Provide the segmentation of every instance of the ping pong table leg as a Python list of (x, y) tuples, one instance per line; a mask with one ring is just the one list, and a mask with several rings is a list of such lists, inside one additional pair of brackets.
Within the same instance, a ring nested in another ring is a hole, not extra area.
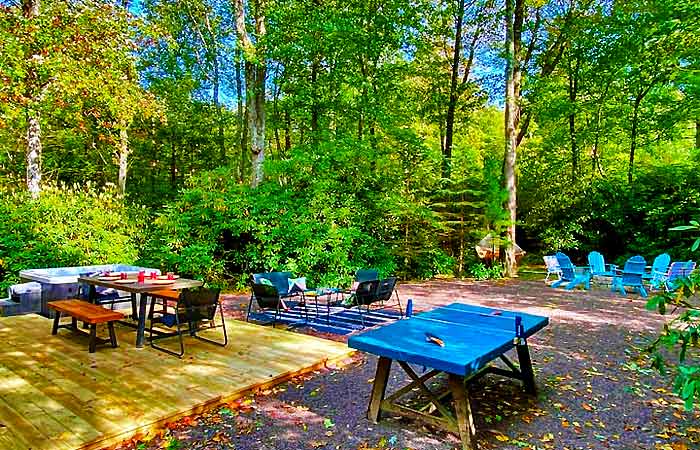
[(392, 361), (391, 359), (384, 357), (380, 357), (377, 364), (377, 368), (374, 380), (372, 392), (368, 409), (368, 419), (376, 424), (380, 420), (381, 414), (381, 404), (384, 399)]
[(521, 343), (517, 344), (516, 347), (522, 379), (526, 392), (533, 394), (536, 392), (536, 387), (533, 368), (532, 365), (528, 346), (526, 341), (523, 339)]
[(455, 407), (457, 425), (462, 444), (462, 450), (473, 450), (472, 443), (472, 437), (475, 433), (475, 428), (469, 400), (463, 377), (449, 373), (448, 382), (453, 398)]

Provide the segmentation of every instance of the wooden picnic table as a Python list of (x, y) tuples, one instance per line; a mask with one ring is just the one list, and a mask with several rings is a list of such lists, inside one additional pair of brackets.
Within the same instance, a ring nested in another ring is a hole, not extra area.
[(147, 279), (142, 283), (137, 282), (137, 277), (134, 273), (126, 279), (133, 280), (133, 283), (124, 283), (123, 280), (112, 280), (97, 276), (90, 277), (82, 276), (78, 278), (78, 282), (87, 284), (90, 288), (88, 296), (89, 301), (94, 303), (97, 297), (96, 288), (98, 286), (109, 288), (130, 293), (133, 299), (137, 300), (138, 308), (136, 346), (140, 348), (144, 346), (146, 312), (148, 297), (152, 292), (165, 289), (176, 290), (184, 290), (204, 285), (202, 281), (182, 278), (178, 278), (169, 284), (159, 284), (163, 281)]

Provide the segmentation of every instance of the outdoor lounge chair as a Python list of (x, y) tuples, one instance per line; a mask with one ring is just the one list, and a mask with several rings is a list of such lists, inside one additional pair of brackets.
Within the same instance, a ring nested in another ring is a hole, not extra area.
[[(251, 303), (249, 303), (245, 321), (249, 321), (252, 309), (252, 299), (256, 302), (259, 310), (272, 314), (272, 324), (274, 328), (276, 324), (280, 319), (281, 314), (289, 309), (283, 297), (276, 286), (264, 284), (253, 284), (252, 287)], [(308, 323), (308, 310), (305, 302), (303, 303), (305, 311), (306, 321)]]
[[(199, 289), (182, 291), (177, 301), (154, 297), (151, 302), (149, 316), (150, 320), (149, 337), (151, 347), (164, 352), (181, 358), (184, 354), (183, 327), (187, 330), (189, 335), (203, 341), (223, 347), (227, 345), (228, 340), (223, 311), (219, 301), (220, 289), (200, 288)], [(178, 336), (180, 352), (156, 345), (156, 341), (161, 339)], [(223, 341), (218, 341), (203, 337), (198, 334), (201, 330), (223, 328)], [(170, 328), (175, 327), (175, 331), (171, 333), (164, 333), (154, 330), (154, 325), (165, 326)], [(163, 306), (163, 310), (155, 310), (158, 304)], [(222, 322), (216, 325), (217, 314)]]
[(589, 252), (588, 258), (591, 278), (594, 280), (601, 278), (605, 278), (609, 283), (616, 274), (617, 266), (612, 264), (606, 264), (603, 255), (596, 251)]
[(546, 284), (551, 274), (556, 274), (559, 281), (561, 278), (561, 268), (560, 268), (555, 255), (549, 255), (543, 256), (543, 260), (544, 260), (547, 272), (544, 281)]
[(569, 257), (561, 252), (556, 252), (556, 258), (562, 273), (560, 279), (554, 282), (551, 286), (555, 288), (558, 287), (565, 282), (567, 282), (565, 289), (570, 290), (574, 289), (577, 285), (583, 285), (586, 289), (590, 289), (590, 275), (588, 267), (580, 267), (574, 266)]
[(360, 283), (368, 281), (374, 281), (379, 280), (379, 273), (378, 269), (370, 268), (372, 269), (358, 269), (355, 274), (352, 286), (348, 289), (340, 289), (339, 292), (348, 295), (352, 295)]
[(645, 259), (642, 256), (638, 255), (628, 259), (621, 272), (618, 268), (618, 272), (613, 281), (611, 291), (619, 290), (621, 294), (626, 295), (625, 287), (630, 287), (637, 290), (642, 297), (647, 297), (647, 293), (643, 284), (643, 277), (646, 265)]
[[(363, 328), (365, 325), (364, 314), (369, 313), (372, 305), (377, 304), (381, 307), (384, 307), (384, 303), (390, 300), (395, 293), (400, 314), (403, 318), (403, 311), (398, 293), (395, 289), (397, 279), (393, 276), (382, 280), (369, 280), (360, 282), (355, 290), (348, 299), (344, 300), (343, 305), (347, 308), (357, 307), (357, 308)], [(363, 314), (363, 305), (366, 311)]]
[(678, 288), (678, 280), (688, 277), (694, 270), (697, 264), (691, 260), (686, 262), (673, 262), (666, 273), (653, 279), (652, 278), (651, 287), (655, 289), (661, 289), (662, 286), (667, 292), (671, 292)]
[(671, 261), (670, 254), (664, 253), (655, 258), (652, 265), (650, 273), (644, 273), (643, 279), (649, 283), (653, 287), (661, 284), (659, 282), (668, 272)]

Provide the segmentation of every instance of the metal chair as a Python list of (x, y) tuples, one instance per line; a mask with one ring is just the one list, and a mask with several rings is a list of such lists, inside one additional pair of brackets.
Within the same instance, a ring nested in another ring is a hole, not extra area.
[[(393, 276), (382, 280), (369, 280), (361, 282), (359, 284), (353, 293), (342, 305), (349, 308), (356, 306), (359, 314), (361, 323), (364, 328), (365, 325), (364, 314), (369, 314), (371, 305), (378, 303), (383, 307), (385, 302), (391, 299), (394, 293), (396, 293), (396, 298), (401, 316), (403, 318), (403, 311), (398, 293), (395, 289), (397, 279)], [(363, 305), (366, 310), (363, 314)]]
[[(152, 297), (149, 315), (150, 320), (149, 337), (151, 347), (164, 352), (181, 358), (185, 354), (182, 327), (186, 325), (189, 335), (203, 341), (223, 347), (227, 345), (228, 340), (223, 311), (219, 301), (220, 289), (201, 288), (194, 290), (184, 290), (171, 308), (169, 304), (174, 302), (165, 298)], [(180, 351), (178, 352), (155, 344), (158, 339), (178, 336)], [(223, 342), (204, 337), (197, 334), (203, 329), (223, 328)], [(171, 333), (164, 333), (153, 329), (156, 323), (170, 328), (175, 327), (175, 331)], [(157, 304), (163, 304), (163, 309), (157, 312), (155, 308)], [(216, 324), (216, 315), (220, 316), (221, 324)]]
[[(246, 317), (246, 321), (249, 321), (252, 310), (253, 300), (257, 303), (258, 308), (263, 311), (270, 311), (273, 315), (272, 324), (274, 328), (281, 317), (281, 313), (289, 309), (284, 298), (280, 293), (277, 287), (273, 285), (261, 284), (253, 284), (252, 287), (251, 301), (248, 306)], [(308, 324), (308, 309), (305, 302), (304, 307), (306, 321)]]

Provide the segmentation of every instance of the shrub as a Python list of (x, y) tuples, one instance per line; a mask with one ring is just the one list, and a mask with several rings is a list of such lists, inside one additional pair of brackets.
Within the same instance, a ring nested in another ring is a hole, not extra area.
[[(215, 283), (228, 283), (242, 288), (250, 273), (287, 270), (309, 278), (310, 285), (347, 285), (358, 268), (377, 267), (383, 276), (400, 273), (404, 276), (428, 277), (448, 269), (454, 263), (439, 247), (432, 217), (425, 207), (413, 204), (407, 208), (405, 197), (392, 176), (392, 162), (387, 158), (374, 158), (366, 155), (377, 150), (335, 142), (332, 149), (322, 149), (309, 157), (309, 149), (292, 154), (289, 160), (271, 161), (266, 164), (267, 181), (254, 190), (238, 182), (227, 167), (195, 176), (176, 202), (171, 204), (155, 222), (158, 238), (151, 242), (147, 253), (151, 264), (166, 267), (184, 274), (202, 274)], [(406, 238), (406, 222), (414, 225)]]
[(139, 249), (145, 236), (142, 232), (144, 213), (137, 208), (129, 208), (124, 202), (122, 197), (110, 190), (98, 190), (90, 186), (84, 188), (57, 186), (49, 186), (43, 190), (39, 199), (33, 201), (28, 194), (0, 186), (0, 290), (19, 280), (19, 271), (24, 269), (82, 265), (104, 263), (135, 263), (139, 256)]
[(488, 267), (484, 263), (480, 262), (469, 266), (468, 271), (469, 275), (477, 280), (499, 279), (503, 277), (504, 270), (502, 265), (498, 264)]

